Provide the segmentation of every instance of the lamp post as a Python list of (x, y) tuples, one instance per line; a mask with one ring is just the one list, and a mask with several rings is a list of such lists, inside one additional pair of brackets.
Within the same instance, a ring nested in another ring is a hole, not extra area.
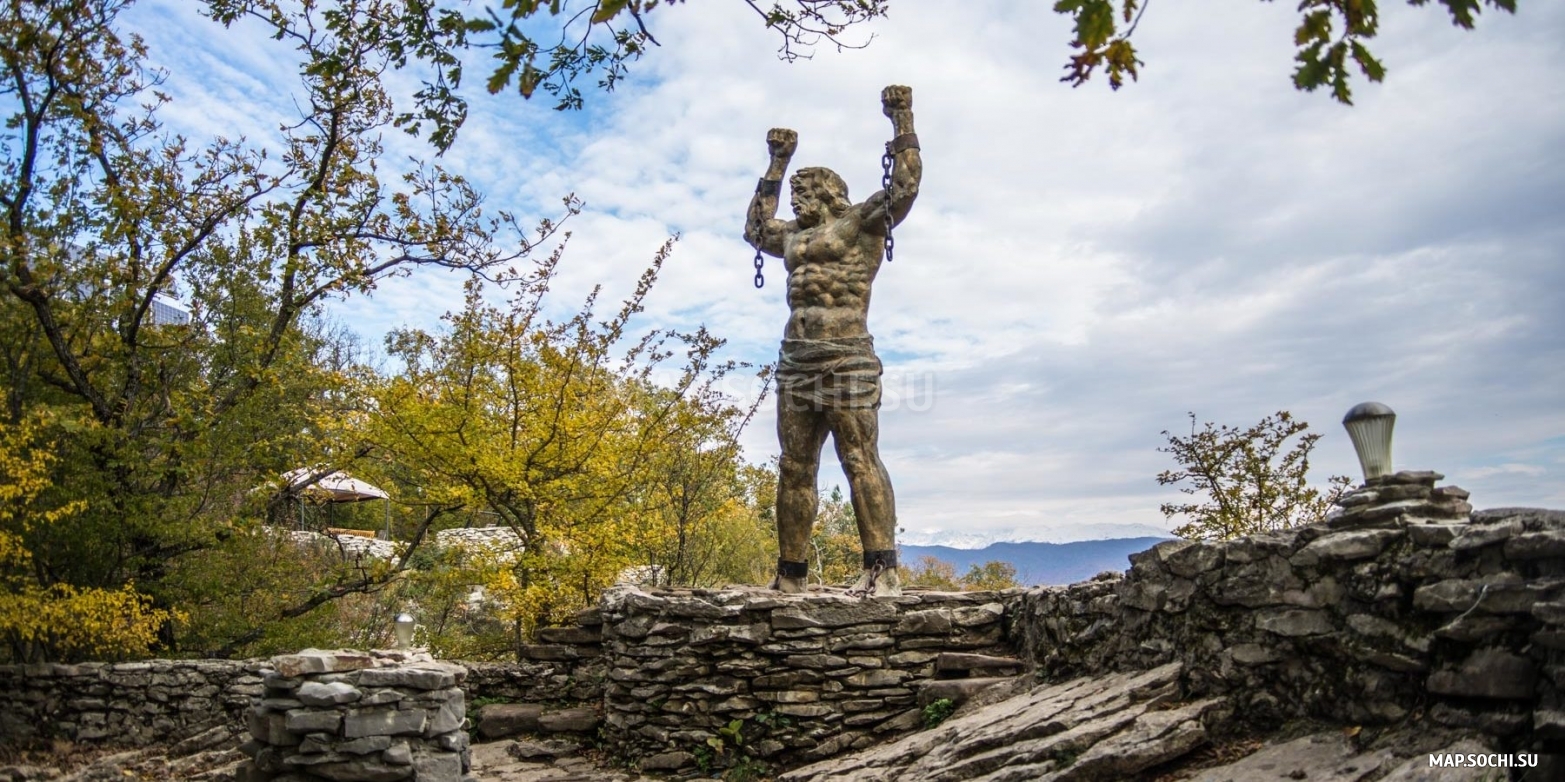
[(394, 627), (398, 649), (410, 649), (412, 645), (415, 623), (413, 617), (407, 613), (401, 613), (395, 618)]
[(1371, 479), (1392, 473), (1392, 434), (1396, 416), (1389, 406), (1376, 402), (1365, 402), (1352, 407), (1342, 421), (1352, 441), (1363, 471), (1366, 483)]

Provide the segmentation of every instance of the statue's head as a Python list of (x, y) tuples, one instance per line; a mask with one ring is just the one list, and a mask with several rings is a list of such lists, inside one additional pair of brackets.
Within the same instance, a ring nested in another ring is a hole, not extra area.
[(852, 206), (845, 181), (831, 169), (820, 167), (811, 167), (798, 169), (790, 178), (791, 204), (800, 226), (808, 227), (819, 223), (828, 217), (842, 216)]

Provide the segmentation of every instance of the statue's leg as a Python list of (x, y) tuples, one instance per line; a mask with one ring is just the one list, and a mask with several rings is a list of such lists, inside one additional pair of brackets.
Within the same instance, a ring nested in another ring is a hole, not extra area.
[(772, 587), (787, 592), (803, 592), (806, 586), (808, 543), (818, 509), (817, 479), (821, 452), (827, 431), (824, 413), (781, 394), (778, 400), (778, 435), (781, 448), (776, 514), (779, 538), (779, 554), (778, 573)]
[(850, 408), (828, 412), (828, 418), (838, 456), (848, 480), (864, 556), (864, 570), (857, 588), (864, 589), (874, 582), (874, 595), (900, 595), (900, 579), (895, 547), (896, 512), (894, 495), (889, 475), (878, 454), (878, 408)]

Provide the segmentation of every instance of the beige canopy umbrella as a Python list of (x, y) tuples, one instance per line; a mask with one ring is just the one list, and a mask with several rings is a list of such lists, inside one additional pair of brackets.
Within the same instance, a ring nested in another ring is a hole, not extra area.
[(311, 478), (320, 472), (319, 468), (300, 468), (283, 473), (283, 479), (295, 496), (316, 503), (349, 503), (380, 499), (386, 501), (386, 539), (390, 540), (390, 519), (389, 494), (382, 489), (341, 471), (332, 471), (311, 483)]
[(312, 484), (304, 486), (317, 471), (309, 468), (299, 468), (283, 474), (284, 481), (291, 487), (303, 487), (297, 494), (319, 502), (354, 502), (378, 499), (389, 499), (389, 494), (380, 488), (340, 471), (333, 471)]

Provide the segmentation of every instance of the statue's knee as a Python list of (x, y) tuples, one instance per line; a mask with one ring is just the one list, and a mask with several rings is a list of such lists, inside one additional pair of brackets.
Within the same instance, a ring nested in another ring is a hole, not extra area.
[(861, 449), (851, 449), (839, 455), (842, 468), (845, 474), (851, 477), (872, 477), (874, 472), (873, 467), (875, 463), (875, 458)]
[(819, 460), (801, 456), (792, 456), (784, 454), (779, 461), (779, 468), (781, 475), (785, 477), (813, 476), (818, 472)]

